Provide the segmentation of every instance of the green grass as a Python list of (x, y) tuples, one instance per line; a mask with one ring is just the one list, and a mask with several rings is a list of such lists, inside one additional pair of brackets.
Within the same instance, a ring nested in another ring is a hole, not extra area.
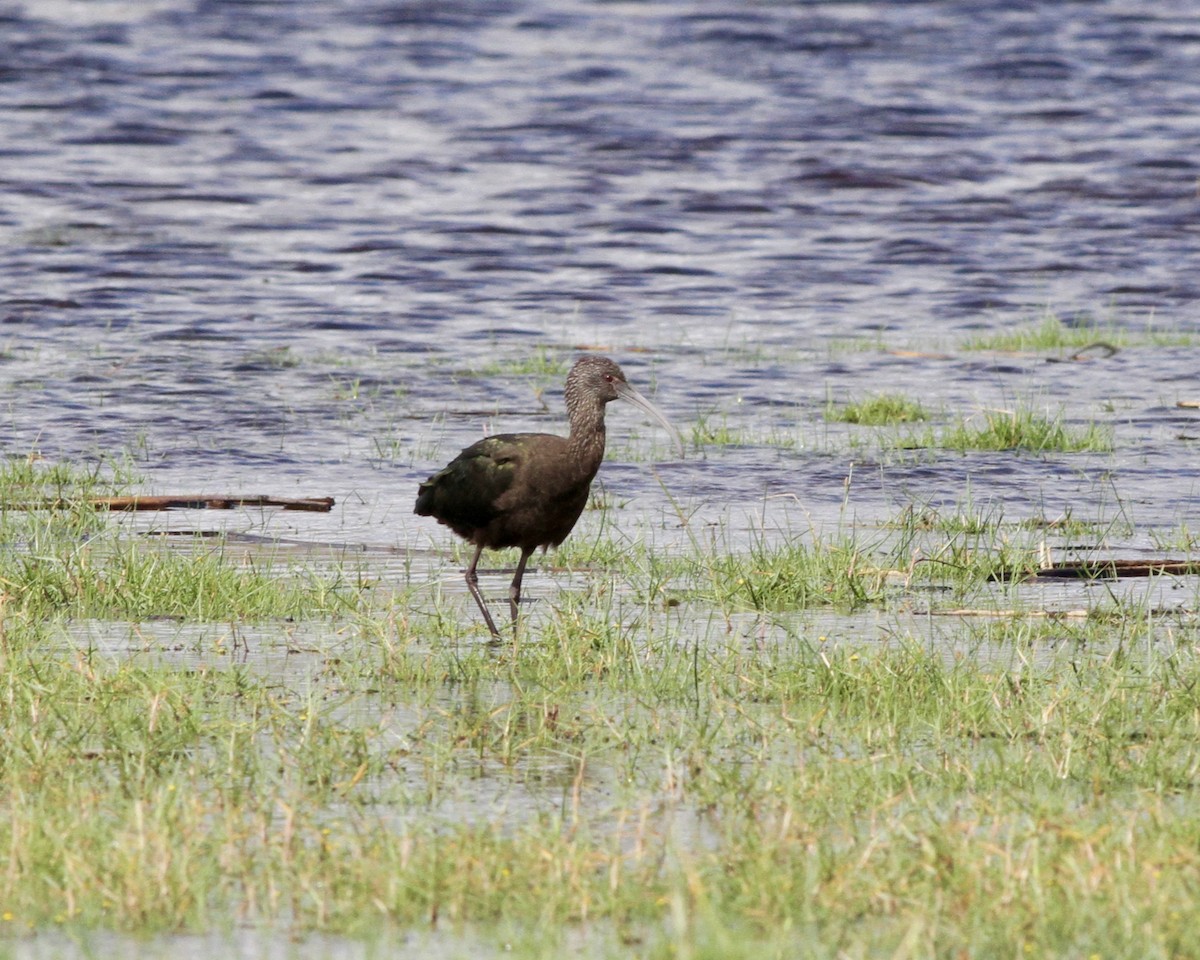
[[(877, 442), (887, 449), (934, 449), (1002, 451), (1007, 450), (1046, 453), (1107, 452), (1115, 448), (1112, 426), (1098, 421), (1079, 423), (1068, 421), (1063, 411), (1042, 410), (1027, 402), (1020, 402), (1008, 409), (992, 409), (956, 417), (947, 425), (904, 426), (930, 420), (931, 414), (915, 399), (885, 393), (842, 405), (826, 404), (824, 420), (863, 426), (901, 428), (877, 437)], [(802, 445), (802, 437), (794, 433), (763, 432), (731, 421), (726, 415), (701, 414), (691, 423), (690, 440), (694, 448), (730, 446), (768, 446), (791, 450)]]
[(300, 366), (306, 361), (289, 346), (284, 345), (260, 350), (246, 354), (241, 362), (245, 365), (279, 370), (292, 369)]
[[(849, 612), (868, 606), (884, 608), (907, 601), (907, 592), (914, 586), (935, 587), (946, 600), (955, 603), (993, 589), (996, 582), (1017, 579), (1037, 572), (1048, 536), (1054, 544), (1079, 536), (1106, 537), (1123, 529), (1118, 521), (1090, 522), (1069, 518), (1051, 523), (1007, 520), (995, 509), (976, 509), (968, 503), (963, 510), (947, 513), (910, 506), (874, 527), (856, 526), (839, 533), (776, 532), (769, 536), (754, 534), (738, 547), (718, 539), (706, 543), (693, 536), (689, 550), (666, 553), (649, 541), (623, 536), (602, 518), (599, 526), (584, 524), (562, 546), (533, 561), (530, 569), (551, 580), (560, 571), (582, 573), (601, 591), (618, 591), (643, 603), (668, 607), (683, 601), (703, 603), (727, 613), (751, 610), (770, 614), (826, 608)], [(510, 568), (516, 563), (516, 550), (488, 553), (488, 566)], [(472, 553), (469, 547), (455, 542), (451, 554), (455, 563), (464, 567)]]
[(941, 434), (941, 446), (953, 450), (1012, 450), (1021, 449), (1033, 452), (1107, 452), (1113, 449), (1111, 429), (1095, 422), (1078, 427), (1068, 424), (1060, 417), (1044, 416), (1030, 409), (1021, 407), (1010, 411), (985, 411), (981, 417), (967, 420)]
[(731, 446), (767, 446), (785, 449), (792, 449), (799, 445), (799, 437), (788, 432), (773, 431), (766, 433), (753, 430), (743, 426), (735, 426), (730, 424), (728, 415), (714, 412), (700, 413), (690, 425), (690, 434), (689, 439), (692, 447), (699, 449), (710, 446), (716, 447)]
[(1008, 410), (987, 410), (961, 419), (944, 428), (926, 428), (923, 432), (910, 434), (895, 441), (898, 446), (908, 449), (926, 449), (939, 448), (960, 451), (1025, 451), (1035, 453), (1110, 452), (1114, 447), (1112, 427), (1096, 422), (1077, 425), (1066, 421), (1061, 413), (1054, 415), (1044, 414), (1025, 404)]
[[(148, 935), (259, 928), (296, 940), (316, 932), (395, 945), (426, 937), (443, 953), (511, 945), (515, 957), (585, 955), (623, 958), (960, 956), (1182, 957), (1200, 955), (1200, 758), (1200, 624), (1107, 594), (1073, 621), (1045, 617), (1027, 600), (1019, 615), (1000, 613), (989, 577), (997, 564), (1029, 563), (1041, 538), (1110, 530), (1099, 525), (1031, 526), (970, 502), (949, 512), (914, 506), (875, 526), (846, 523), (835, 533), (772, 531), (742, 538), (709, 528), (669, 550), (620, 528), (620, 510), (589, 518), (558, 560), (575, 571), (569, 589), (553, 590), (553, 570), (540, 575), (519, 641), (487, 645), (470, 597), (439, 568), (426, 584), (378, 597), (369, 578), (199, 542), (172, 547), (133, 536), (95, 511), (6, 511), (0, 634), (0, 846), (0, 922), (9, 935), (62, 933), (85, 944), (96, 931)], [(14, 465), (7, 497), (111, 483), (93, 472)], [(262, 625), (239, 658), (195, 638), (183, 652), (170, 631), (212, 622)], [(974, 594), (987, 617), (934, 617)], [(929, 608), (928, 635), (913, 630), (913, 609)], [(74, 621), (102, 621), (102, 645)]]
[(39, 616), (92, 617), (133, 621), (164, 617), (200, 622), (214, 620), (254, 620), (318, 616), (354, 610), (362, 584), (344, 580), (341, 575), (321, 576), (291, 570), (267, 557), (239, 558), (230, 556), (224, 547), (199, 541), (184, 552), (134, 541), (109, 544), (107, 548), (84, 546), (50, 555), (7, 555), (0, 559), (0, 588), (11, 597), (14, 608)]
[(484, 364), (472, 373), (485, 377), (502, 376), (533, 376), (556, 379), (565, 377), (572, 361), (571, 355), (542, 346), (537, 346), (530, 352), (518, 357), (501, 357)]
[(84, 465), (72, 463), (50, 462), (44, 460), (35, 451), (25, 456), (0, 459), (0, 507), (10, 503), (50, 498), (63, 499), (113, 494), (125, 488), (136, 479), (130, 467), (123, 462), (99, 461)]
[(1071, 324), (1065, 323), (1054, 313), (1047, 312), (1040, 320), (1014, 329), (968, 338), (962, 344), (963, 349), (1006, 352), (1043, 352), (1068, 350), (1075, 351), (1100, 343), (1120, 349), (1146, 344), (1153, 346), (1190, 346), (1195, 344), (1195, 335), (1189, 332), (1174, 330), (1160, 330), (1150, 325), (1140, 330), (1112, 322), (1100, 323), (1083, 316)]
[(907, 581), (938, 584), (950, 598), (965, 597), (995, 581), (1009, 581), (1035, 574), (1052, 553), (1062, 559), (1079, 560), (1079, 548), (1073, 547), (1064, 553), (1060, 546), (1082, 543), (1104, 544), (1136, 532), (1124, 517), (1084, 520), (1069, 513), (1048, 520), (1041, 517), (1007, 520), (998, 509), (977, 507), (968, 500), (951, 512), (912, 504), (881, 526), (894, 534), (894, 564), (899, 567), (903, 556), (911, 557)]
[(831, 403), (826, 406), (825, 419), (829, 421), (871, 426), (885, 426), (927, 420), (929, 415), (918, 401), (900, 395), (890, 394), (879, 394), (838, 407)]
[(1064, 349), (1080, 349), (1098, 341), (1103, 341), (1119, 347), (1127, 345), (1129, 338), (1128, 332), (1114, 326), (1099, 327), (1091, 323), (1085, 323), (1068, 326), (1056, 315), (1048, 312), (1040, 321), (1016, 328), (969, 338), (961, 344), (965, 350), (1012, 352), (1041, 352)]
[(885, 559), (851, 538), (834, 538), (813, 543), (789, 542), (778, 545), (757, 544), (746, 554), (725, 554), (706, 557), (699, 565), (702, 576), (700, 596), (710, 601), (762, 611), (796, 609), (828, 605), (848, 610), (873, 602), (882, 602), (885, 597), (885, 585), (890, 572)]
[(1181, 551), (1189, 556), (1200, 546), (1200, 532), (1194, 531), (1186, 521), (1181, 521), (1174, 529), (1166, 530), (1150, 530), (1150, 537), (1156, 549), (1167, 551)]
[(693, 447), (698, 448), (705, 446), (737, 446), (746, 444), (750, 441), (748, 435), (744, 429), (731, 427), (728, 422), (728, 418), (723, 416), (719, 420), (714, 416), (701, 415), (692, 423), (690, 440)]
[[(0, 597), (9, 614), (39, 618), (84, 617), (133, 621), (165, 617), (191, 621), (276, 619), (338, 615), (355, 611), (371, 585), (352, 573), (336, 570), (319, 574), (295, 568), (264, 550), (231, 550), (219, 538), (160, 544), (145, 538), (122, 536), (106, 511), (92, 507), (87, 499), (127, 490), (130, 475), (102, 463), (86, 469), (25, 458), (6, 462), (0, 470), (0, 532), (9, 548), (0, 552)], [(62, 502), (58, 509), (12, 509), (12, 505), (48, 501)]]
[[(515, 657), (471, 655), (469, 672), (452, 655), (396, 641), (381, 663), (342, 665), (316, 688), (264, 682), (240, 670), (186, 672), (120, 662), (29, 656), (10, 635), (4, 660), (6, 813), (0, 835), (11, 857), (0, 892), (13, 928), (208, 929), (223, 918), (364, 936), (398, 928), (525, 927), (543, 951), (571, 924), (609, 932), (637, 956), (702, 955), (728, 947), (745, 956), (915, 950), (923, 957), (1029, 950), (1041, 955), (1167, 956), (1196, 944), (1193, 886), (1200, 877), (1200, 830), (1191, 797), (1200, 770), (1192, 745), (1200, 733), (1199, 668), (1190, 655), (1170, 663), (1115, 655), (1084, 670), (1068, 655), (1013, 672), (939, 657), (910, 642), (856, 651), (784, 644), (753, 652), (710, 639), (696, 646), (589, 630), (587, 618)], [(463, 817), (480, 777), (545, 800)], [(403, 720), (360, 707), (379, 697), (406, 703)], [(701, 824), (705, 843), (686, 839)]]

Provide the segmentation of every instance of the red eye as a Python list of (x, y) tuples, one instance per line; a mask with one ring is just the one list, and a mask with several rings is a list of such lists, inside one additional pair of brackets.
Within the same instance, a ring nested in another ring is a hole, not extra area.
[(614, 376), (611, 374), (604, 374), (604, 378), (606, 382), (610, 382), (610, 383), (614, 381)]

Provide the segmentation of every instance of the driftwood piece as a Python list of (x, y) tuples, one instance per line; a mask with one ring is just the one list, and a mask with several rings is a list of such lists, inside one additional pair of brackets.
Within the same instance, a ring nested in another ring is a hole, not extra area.
[(930, 610), (927, 615), (953, 617), (974, 617), (990, 619), (1045, 618), (1052, 619), (1085, 619), (1091, 614), (1087, 609), (1053, 610), (1034, 610), (970, 608), (957, 608), (944, 610)]
[(1056, 564), (1036, 570), (1033, 574), (1040, 579), (1089, 579), (1135, 577), (1145, 577), (1164, 574), (1184, 576), (1200, 573), (1200, 561), (1163, 559), (1134, 560), (1130, 559), (1106, 559), (1072, 563)]
[[(150, 495), (90, 497), (83, 501), (97, 509), (125, 511), (157, 511), (175, 509), (232, 509), (236, 507), (279, 507), (285, 510), (329, 512), (335, 503), (333, 497), (315, 498), (289, 498), (269, 496), (187, 494), (183, 495)], [(81, 502), (70, 498), (52, 498), (42, 500), (0, 505), (3, 509), (27, 510), (65, 509)]]

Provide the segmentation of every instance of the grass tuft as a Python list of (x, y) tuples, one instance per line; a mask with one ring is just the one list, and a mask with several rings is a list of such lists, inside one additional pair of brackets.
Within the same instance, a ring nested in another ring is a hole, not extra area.
[(870, 397), (839, 407), (830, 403), (825, 410), (825, 419), (829, 421), (871, 426), (885, 426), (927, 420), (928, 416), (922, 405), (917, 401), (900, 395), (883, 394)]
[(966, 419), (943, 433), (940, 438), (940, 445), (951, 450), (1023, 450), (1034, 452), (1107, 452), (1113, 450), (1112, 429), (1095, 422), (1078, 427), (1067, 424), (1061, 416), (1053, 417), (1044, 416), (1026, 407), (1019, 407), (1013, 410), (989, 410), (978, 417)]
[(1083, 314), (1070, 322), (1065, 322), (1054, 313), (1048, 311), (1040, 320), (1011, 330), (966, 339), (962, 345), (965, 350), (1008, 352), (1032, 352), (1041, 353), (1066, 350), (1077, 351), (1096, 345), (1119, 349), (1145, 344), (1162, 347), (1173, 346), (1193, 346), (1196, 341), (1195, 334), (1187, 331), (1157, 329), (1152, 324), (1138, 330), (1112, 322), (1101, 323)]
[(708, 557), (703, 563), (701, 596), (724, 607), (745, 608), (762, 611), (803, 609), (826, 605), (849, 609), (885, 599), (884, 584), (890, 572), (871, 551), (865, 549), (851, 538), (837, 538), (811, 543), (758, 544), (747, 554), (725, 554)]
[[(103, 466), (85, 470), (66, 464), (46, 464), (32, 457), (7, 462), (0, 471), (0, 527), (9, 548), (0, 551), (0, 595), (8, 612), (35, 617), (88, 617), (136, 621), (154, 618), (172, 618), (196, 621), (254, 620), (337, 615), (355, 611), (368, 585), (339, 571), (319, 575), (272, 559), (267, 550), (231, 552), (222, 542), (204, 539), (184, 544), (159, 545), (137, 537), (122, 536), (111, 515), (90, 505), (87, 498), (126, 491), (122, 475)], [(26, 504), (46, 500), (62, 501), (70, 506), (51, 509), (4, 509), (4, 505)]]
[(134, 541), (112, 543), (106, 548), (88, 546), (62, 551), (55, 555), (10, 555), (0, 558), (0, 587), (13, 598), (13, 608), (38, 616), (60, 615), (137, 621), (156, 618), (173, 618), (199, 622), (311, 617), (352, 611), (356, 604), (356, 589), (339, 576), (323, 577), (276, 568), (267, 557), (237, 559), (227, 555), (222, 547), (205, 543), (195, 552), (181, 552)]
[(941, 448), (958, 451), (1025, 451), (1039, 453), (1109, 452), (1114, 449), (1112, 427), (1095, 422), (1079, 425), (1068, 423), (1061, 414), (1049, 416), (1022, 405), (1010, 410), (988, 410), (976, 415), (965, 417), (948, 427), (939, 429), (929, 428), (920, 433), (914, 433), (897, 440), (897, 445), (907, 449)]

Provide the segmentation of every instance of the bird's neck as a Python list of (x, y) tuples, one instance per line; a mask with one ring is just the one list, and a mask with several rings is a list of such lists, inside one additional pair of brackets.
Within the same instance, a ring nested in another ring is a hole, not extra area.
[(570, 412), (570, 427), (569, 442), (573, 455), (572, 459), (581, 476), (589, 481), (596, 474), (604, 455), (606, 436), (604, 410), (604, 404), (599, 402), (581, 404)]

